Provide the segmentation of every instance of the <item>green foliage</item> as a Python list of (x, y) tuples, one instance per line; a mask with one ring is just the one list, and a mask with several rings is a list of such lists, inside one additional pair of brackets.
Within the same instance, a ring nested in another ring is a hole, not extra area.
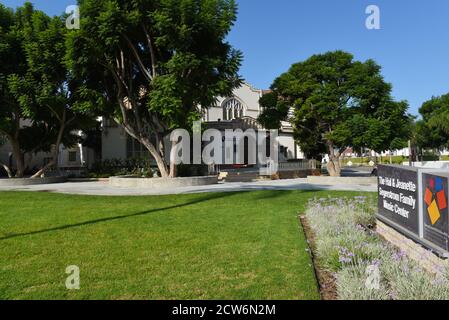
[(29, 6), (19, 9), (15, 12), (0, 4), (0, 91), (0, 132), (8, 136), (14, 135), (20, 130), (16, 120), (23, 116), (23, 112), (18, 107), (17, 101), (14, 98), (10, 88), (14, 86), (16, 76), (26, 74), (26, 56), (22, 44), (23, 35), (19, 28), (22, 24), (21, 15)]
[(153, 177), (154, 173), (157, 173), (157, 170), (152, 170), (151, 167), (155, 164), (148, 159), (136, 158), (131, 159), (111, 159), (95, 162), (92, 167), (89, 171), (89, 177), (96, 178), (108, 178), (112, 176), (130, 176), (149, 177)]
[(406, 102), (394, 102), (391, 96), (391, 85), (385, 82), (381, 74), (381, 67), (371, 60), (364, 62), (355, 61), (350, 53), (338, 51), (312, 56), (306, 61), (295, 64), (285, 73), (275, 80), (272, 86), (273, 93), (264, 105), (265, 111), (259, 120), (265, 124), (279, 124), (279, 120), (285, 120), (288, 113), (285, 106), (290, 104), (294, 109), (294, 115), (290, 120), (295, 128), (295, 136), (302, 149), (307, 153), (316, 153), (331, 149), (338, 149), (343, 150), (347, 147), (362, 148), (368, 148), (379, 152), (404, 146), (409, 137), (410, 126), (412, 119), (407, 113), (408, 106)]
[(279, 129), (281, 125), (281, 121), (285, 120), (287, 118), (289, 110), (289, 106), (287, 102), (281, 99), (280, 98), (278, 93), (273, 91), (262, 96), (259, 102), (264, 111), (259, 117), (258, 121), (267, 129)]
[(449, 94), (438, 97), (434, 97), (423, 104), (419, 111), (423, 119), (416, 123), (416, 131), (415, 138), (417, 146), (423, 148), (436, 149), (440, 150), (449, 147)]
[(76, 143), (79, 138), (72, 132), (90, 126), (95, 122), (90, 115), (82, 114), (73, 107), (77, 84), (71, 78), (65, 64), (66, 47), (65, 45), (66, 31), (64, 20), (60, 17), (51, 18), (41, 11), (35, 10), (29, 2), (14, 11), (0, 5), (0, 62), (0, 103), (2, 107), (0, 111), (0, 133), (4, 134), (16, 148), (14, 150), (14, 159), (23, 159), (25, 153), (47, 152), (58, 149), (60, 142), (69, 147)]
[[(449, 277), (446, 270), (441, 270), (438, 275), (428, 273), (419, 267), (417, 263), (407, 258), (405, 254), (383, 241), (373, 230), (376, 222), (375, 211), (375, 198), (354, 197), (356, 198), (327, 198), (311, 200), (305, 214), (315, 234), (316, 253), (321, 267), (335, 273), (338, 296), (340, 300), (432, 300), (449, 299)], [(365, 284), (368, 277), (366, 271), (368, 266), (376, 266), (380, 273), (379, 289), (369, 289)]]
[[(236, 6), (234, 0), (80, 0), (81, 29), (70, 32), (68, 42), (69, 50), (66, 57), (74, 76), (84, 84), (76, 91), (80, 99), (76, 102), (79, 108), (98, 111), (121, 124), (129, 134), (141, 142), (146, 141), (147, 148), (152, 140), (175, 128), (190, 128), (193, 121), (201, 118), (201, 111), (198, 107), (206, 108), (213, 104), (217, 96), (228, 95), (242, 82), (237, 73), (241, 62), (241, 53), (231, 47), (226, 38), (236, 18)], [(163, 151), (158, 144), (148, 150), (156, 160), (161, 171), (165, 172), (162, 155)]]

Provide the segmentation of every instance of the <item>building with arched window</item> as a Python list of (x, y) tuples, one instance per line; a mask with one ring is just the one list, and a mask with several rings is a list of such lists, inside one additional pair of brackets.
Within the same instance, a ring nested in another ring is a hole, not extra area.
[(232, 97), (224, 101), (221, 107), (222, 107), (223, 113), (223, 121), (229, 121), (243, 118), (244, 116), (244, 107), (242, 102), (236, 98)]
[[(256, 89), (244, 82), (241, 87), (235, 89), (232, 95), (227, 97), (218, 97), (215, 104), (203, 110), (203, 119), (204, 127), (213, 128), (217, 129), (223, 132), (223, 138), (226, 129), (242, 129), (243, 131), (248, 129), (263, 130), (257, 120), (262, 111), (259, 100), (267, 91)], [(102, 134), (102, 156), (103, 160), (136, 158), (148, 153), (144, 147), (139, 146), (139, 143), (129, 137), (124, 130), (117, 126), (104, 126)], [(279, 161), (283, 162), (294, 159), (302, 159), (303, 155), (293, 139), (293, 128), (288, 122), (284, 122), (279, 134), (279, 142), (280, 146)]]
[[(234, 130), (239, 129), (243, 131), (250, 129), (265, 131), (257, 120), (262, 111), (259, 100), (267, 91), (256, 89), (245, 83), (233, 91), (232, 95), (227, 97), (217, 97), (215, 105), (203, 109), (203, 127), (219, 129), (223, 134), (223, 141), (226, 142), (225, 132), (228, 128)], [(102, 119), (101, 142), (101, 150), (95, 151), (81, 145), (74, 148), (61, 147), (58, 168), (76, 169), (91, 165), (96, 160), (119, 160), (150, 157), (148, 150), (137, 141), (129, 136), (125, 131), (113, 121), (106, 119)], [(293, 129), (289, 122), (283, 122), (278, 138), (279, 144), (279, 161), (284, 162), (295, 159), (302, 159), (303, 155), (293, 139)], [(7, 143), (0, 147), (0, 162), (12, 166), (14, 161), (12, 157), (11, 146)], [(31, 166), (39, 167), (48, 160), (49, 155), (45, 153), (33, 156), (32, 162), (28, 161)], [(224, 147), (223, 154), (228, 154), (230, 146)], [(234, 162), (238, 165), (249, 165), (245, 158), (244, 163)], [(248, 141), (245, 145), (256, 142)]]
[[(244, 82), (241, 87), (235, 89), (232, 96), (228, 97), (218, 97), (216, 104), (208, 108), (204, 111), (203, 122), (210, 128), (215, 128), (224, 132), (227, 129), (240, 129), (244, 130), (248, 129), (263, 130), (262, 126), (256, 121), (262, 112), (262, 108), (259, 102), (260, 98), (269, 91), (257, 89)], [(282, 126), (279, 135), (280, 152), (279, 157), (279, 161), (286, 161), (296, 159), (302, 159), (305, 157), (295, 142), (293, 136), (293, 128), (289, 122), (282, 122)]]

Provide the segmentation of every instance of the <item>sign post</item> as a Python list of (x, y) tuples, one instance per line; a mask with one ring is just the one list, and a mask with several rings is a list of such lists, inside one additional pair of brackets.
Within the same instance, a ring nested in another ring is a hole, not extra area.
[(401, 166), (388, 166), (380, 165), (378, 169), (378, 203), (379, 209), (377, 217), (381, 221), (406, 236), (410, 238), (443, 257), (449, 257), (449, 204), (448, 200), (449, 188), (449, 173), (441, 172), (435, 169), (429, 169)]

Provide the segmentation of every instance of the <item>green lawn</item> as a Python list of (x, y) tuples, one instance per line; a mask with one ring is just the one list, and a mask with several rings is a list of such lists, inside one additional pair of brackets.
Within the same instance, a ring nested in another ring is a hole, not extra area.
[[(265, 191), (242, 193), (218, 193), (172, 196), (138, 197), (111, 197), (77, 196), (43, 193), (0, 192), (0, 299), (318, 299), (319, 295), (305, 241), (297, 217), (310, 197), (325, 197), (329, 192), (279, 191)], [(79, 265), (81, 273), (81, 290), (71, 292), (65, 288), (65, 268), (70, 265)], [(335, 192), (331, 195), (355, 195), (350, 193)]]

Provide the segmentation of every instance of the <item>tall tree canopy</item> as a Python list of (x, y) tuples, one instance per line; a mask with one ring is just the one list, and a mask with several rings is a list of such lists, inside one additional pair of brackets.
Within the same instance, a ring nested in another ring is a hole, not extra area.
[(0, 38), (0, 53), (2, 64), (0, 68), (0, 99), (2, 106), (0, 113), (0, 132), (6, 136), (12, 147), (17, 168), (17, 176), (23, 176), (25, 165), (25, 153), (29, 154), (28, 158), (40, 151), (51, 152), (52, 160), (41, 168), (35, 173), (34, 177), (38, 177), (51, 167), (58, 163), (59, 147), (62, 143), (66, 146), (74, 144), (78, 138), (73, 132), (91, 124), (88, 117), (79, 112), (73, 107), (77, 85), (71, 78), (65, 64), (66, 50), (65, 39), (67, 31), (63, 17), (50, 18), (44, 13), (34, 9), (30, 3), (26, 3), (24, 7), (18, 8), (15, 12), (0, 6), (1, 18), (4, 23), (0, 30), (3, 34)]
[(24, 109), (31, 111), (34, 127), (40, 128), (37, 133), (41, 138), (41, 142), (36, 146), (41, 150), (50, 151), (52, 159), (33, 176), (38, 177), (51, 167), (57, 165), (59, 156), (59, 148), (62, 143), (69, 148), (81, 138), (75, 132), (94, 125), (93, 114), (76, 108), (78, 82), (71, 77), (66, 65), (66, 39), (67, 31), (63, 17), (51, 18), (38, 10), (32, 13), (31, 25), (25, 25), (23, 45), (27, 58), (27, 72), (25, 77), (17, 77), (12, 91)]
[(27, 118), (27, 112), (21, 108), (19, 103), (10, 90), (14, 82), (14, 77), (26, 75), (26, 58), (25, 51), (22, 45), (23, 35), (21, 31), (29, 19), (33, 8), (28, 4), (24, 8), (20, 8), (15, 12), (1, 4), (0, 5), (0, 99), (0, 134), (4, 135), (11, 144), (17, 167), (16, 174), (19, 177), (23, 176), (25, 168), (23, 153), (23, 149), (20, 143), (22, 134), (21, 123), (21, 119)]
[(296, 139), (304, 152), (314, 155), (324, 151), (329, 155), (328, 170), (331, 175), (336, 176), (341, 174), (340, 157), (347, 147), (366, 148), (379, 152), (399, 148), (406, 144), (409, 134), (412, 117), (407, 113), (408, 105), (405, 101), (397, 102), (391, 98), (391, 85), (385, 82), (381, 74), (381, 68), (372, 59), (365, 62), (355, 61), (351, 54), (341, 51), (337, 51), (313, 56), (307, 60), (293, 65), (290, 70), (276, 79), (271, 87), (272, 92), (261, 100), (264, 111), (258, 121), (269, 127), (275, 127), (288, 118), (289, 110), (288, 106), (294, 108), (294, 115), (289, 119), (294, 126)]
[(433, 97), (428, 101), (424, 102), (419, 111), (423, 119), (417, 122), (416, 142), (419, 147), (425, 149), (436, 149), (440, 150), (449, 147), (449, 94), (437, 97)]
[(68, 61), (74, 74), (83, 84), (78, 93), (83, 100), (78, 103), (84, 108), (97, 110), (107, 117), (112, 118), (131, 136), (145, 146), (156, 161), (162, 177), (175, 176), (175, 164), (167, 165), (162, 140), (169, 130), (177, 128), (188, 128), (193, 121), (201, 117), (201, 107), (207, 107), (213, 104), (217, 96), (231, 94), (232, 90), (241, 83), (238, 72), (241, 61), (241, 53), (232, 48), (225, 40), (236, 18), (236, 5), (234, 0), (79, 0), (81, 21), (81, 29), (70, 33)]

